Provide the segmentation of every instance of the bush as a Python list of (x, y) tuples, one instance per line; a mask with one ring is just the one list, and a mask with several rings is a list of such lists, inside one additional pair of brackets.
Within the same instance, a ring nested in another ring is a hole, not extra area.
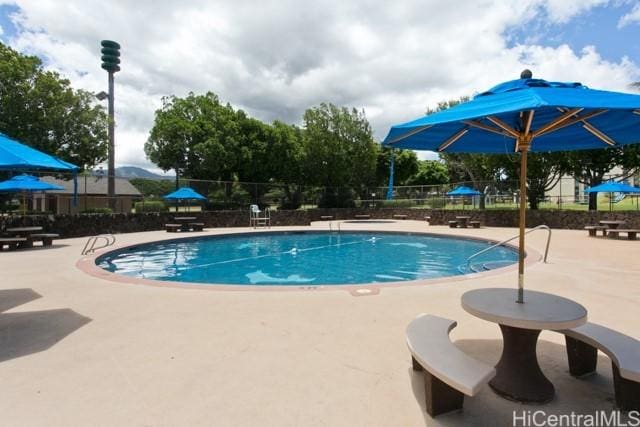
[(134, 207), (136, 213), (151, 212), (164, 212), (168, 210), (168, 208), (163, 201), (146, 201), (144, 202), (135, 202)]
[(109, 214), (113, 213), (113, 209), (106, 207), (102, 207), (104, 208), (93, 208), (87, 209), (81, 212), (81, 213), (86, 214)]

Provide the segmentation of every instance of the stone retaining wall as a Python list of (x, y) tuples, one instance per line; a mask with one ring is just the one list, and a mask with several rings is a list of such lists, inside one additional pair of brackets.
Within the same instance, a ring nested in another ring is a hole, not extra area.
[[(69, 215), (0, 216), (0, 231), (8, 227), (40, 225), (47, 231), (59, 233), (63, 237), (77, 237), (108, 233), (121, 233), (160, 230), (164, 229), (164, 224), (171, 222), (175, 214), (165, 213), (141, 213), (139, 214), (91, 214)], [(273, 226), (304, 226), (313, 221), (320, 221), (322, 216), (332, 216), (334, 220), (356, 220), (355, 215), (370, 215), (371, 219), (393, 220), (395, 215), (406, 215), (407, 219), (424, 221), (426, 215), (430, 217), (430, 223), (436, 225), (445, 225), (459, 215), (466, 215), (486, 226), (497, 227), (518, 227), (518, 210), (440, 210), (389, 208), (379, 209), (319, 209), (288, 211), (275, 211), (271, 213), (271, 222)], [(558, 229), (582, 229), (585, 225), (597, 224), (599, 220), (626, 220), (625, 228), (640, 229), (640, 212), (636, 211), (625, 212), (544, 210), (529, 211), (527, 213), (527, 227), (532, 227), (542, 224)], [(249, 211), (209, 211), (180, 214), (196, 216), (207, 228), (249, 226)]]

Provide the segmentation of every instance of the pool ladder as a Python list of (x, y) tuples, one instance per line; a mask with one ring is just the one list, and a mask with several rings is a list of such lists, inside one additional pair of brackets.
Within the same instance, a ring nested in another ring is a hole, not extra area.
[[(103, 234), (101, 235), (91, 236), (87, 241), (81, 253), (83, 256), (96, 251), (96, 250), (105, 248), (110, 246), (114, 244), (116, 240), (115, 236), (111, 234)], [(102, 241), (102, 245), (96, 247), (98, 241)]]
[[(471, 262), (472, 259), (495, 248), (503, 245), (519, 237), (519, 233), (515, 235), (480, 251), (470, 256), (467, 260), (466, 265), (467, 271), (469, 271)], [(547, 258), (549, 250), (550, 242), (552, 233), (550, 228), (546, 225), (539, 225), (525, 232), (525, 235), (535, 231), (543, 229), (548, 231), (548, 233), (545, 251), (543, 261), (547, 264)]]
[[(330, 221), (329, 224), (329, 229), (330, 233), (334, 232), (333, 227), (333, 222)], [(341, 232), (340, 226), (340, 222), (337, 222), (337, 227), (336, 232), (339, 233)]]

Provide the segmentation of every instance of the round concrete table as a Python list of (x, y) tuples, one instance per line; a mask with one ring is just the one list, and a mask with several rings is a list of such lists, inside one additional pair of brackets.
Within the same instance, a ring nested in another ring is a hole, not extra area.
[(560, 296), (534, 291), (525, 291), (523, 303), (517, 303), (517, 289), (507, 288), (488, 288), (469, 291), (462, 295), (462, 307), (471, 314), (482, 319), (499, 324), (503, 337), (503, 349), (501, 357), (496, 367), (496, 376), (488, 383), (496, 393), (506, 398), (522, 402), (532, 402), (543, 403), (552, 400), (554, 395), (554, 387), (541, 371), (537, 360), (536, 351), (537, 340), (542, 329), (557, 330), (574, 328), (585, 323), (587, 319), (587, 311), (582, 305)]

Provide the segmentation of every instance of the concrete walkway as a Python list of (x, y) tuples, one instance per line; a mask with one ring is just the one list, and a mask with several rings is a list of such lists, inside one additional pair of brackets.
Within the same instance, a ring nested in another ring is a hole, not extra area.
[[(427, 312), (459, 321), (451, 337), (466, 352), (489, 363), (497, 362), (502, 347), (499, 327), (468, 315), (460, 306), (460, 295), (472, 288), (517, 286), (514, 269), (485, 277), (382, 289), (376, 295), (356, 296), (345, 290), (247, 291), (243, 292), (122, 284), (89, 276), (75, 267), (86, 239), (55, 240), (53, 248), (0, 253), (0, 410), (3, 426), (214, 426), (467, 426), (511, 426), (513, 411), (542, 410), (552, 414), (614, 409), (610, 360), (601, 355), (597, 376), (580, 381), (568, 376), (563, 336), (543, 331), (538, 350), (541, 367), (556, 387), (556, 400), (544, 406), (527, 406), (504, 400), (487, 388), (475, 398), (466, 399), (464, 411), (432, 419), (425, 412), (422, 376), (412, 373), (409, 353), (404, 342), (404, 328), (418, 313)], [(638, 338), (640, 303), (640, 242), (591, 238), (583, 231), (554, 230), (548, 264), (536, 263), (527, 269), (526, 288), (563, 295), (584, 305), (589, 310), (589, 319)], [(498, 240), (518, 233), (516, 229), (450, 229), (412, 220), (378, 224), (342, 223), (342, 229), (400, 230), (472, 235)], [(118, 235), (118, 244), (130, 244), (170, 237), (164, 231)], [(531, 234), (526, 244), (542, 253), (546, 238), (544, 232)], [(308, 228), (328, 229), (327, 223), (317, 223)], [(216, 229), (211, 234), (241, 229)]]

